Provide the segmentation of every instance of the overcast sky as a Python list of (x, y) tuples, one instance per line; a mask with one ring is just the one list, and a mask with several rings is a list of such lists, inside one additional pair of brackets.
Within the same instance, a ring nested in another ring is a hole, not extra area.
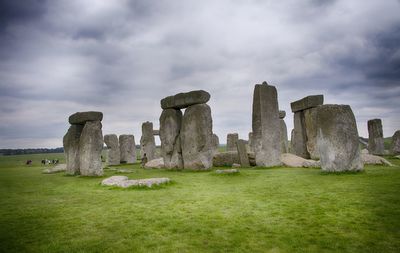
[(246, 139), (251, 127), (251, 110), (254, 85), (265, 81), (277, 87), (279, 107), (287, 112), (286, 120), (289, 134), (293, 126), (293, 115), (290, 110), (290, 102), (311, 94), (324, 94), (326, 104), (350, 104), (355, 114), (360, 135), (367, 137), (367, 119), (382, 118), (384, 136), (391, 136), (400, 126), (400, 0), (342, 1), (311, 0), (307, 1), (183, 0), (158, 1), (52, 0), (0, 0), (0, 148), (62, 147), (62, 138), (69, 126), (68, 116), (77, 111), (97, 110), (104, 113), (103, 134), (114, 133), (118, 134), (133, 133), (138, 144), (140, 138), (142, 121), (152, 121), (157, 129), (161, 112), (160, 99), (166, 96), (197, 89), (204, 89), (211, 94), (210, 104), (213, 118), (213, 130), (220, 138), (220, 143), (225, 143), (227, 133), (238, 132), (240, 137)]

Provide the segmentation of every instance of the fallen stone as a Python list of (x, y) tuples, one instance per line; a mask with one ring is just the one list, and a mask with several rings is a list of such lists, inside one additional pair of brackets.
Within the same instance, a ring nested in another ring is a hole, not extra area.
[(66, 169), (67, 165), (65, 164), (59, 164), (55, 166), (56, 167), (45, 169), (45, 171), (44, 169), (42, 173), (46, 174), (50, 174), (62, 172), (66, 171)]
[(361, 159), (364, 165), (380, 165), (395, 166), (387, 160), (379, 156), (367, 154), (361, 154)]
[(305, 159), (301, 157), (297, 156), (293, 154), (287, 153), (283, 153), (285, 154), (281, 154), (280, 158), (282, 163), (286, 166), (291, 167), (320, 167), (320, 162), (318, 161), (311, 160)]
[(151, 188), (154, 185), (158, 185), (165, 184), (170, 182), (170, 178), (154, 178), (144, 179), (130, 180), (125, 176), (113, 176), (111, 177), (103, 180), (101, 184), (104, 186), (114, 186), (119, 187), (126, 188), (134, 186), (143, 187), (147, 187)]
[(210, 98), (210, 94), (207, 92), (203, 90), (195, 90), (197, 91), (193, 91), (185, 93), (180, 93), (173, 96), (170, 96), (165, 98), (161, 100), (161, 105), (162, 109), (181, 109), (186, 108), (192, 105), (199, 104), (204, 104), (208, 102)]
[(102, 121), (103, 117), (103, 113), (102, 112), (92, 111), (88, 111), (86, 112), (77, 112), (73, 114), (69, 117), (69, 123), (72, 124), (84, 124), (88, 121)]
[(257, 166), (269, 167), (281, 165), (280, 158), (281, 151), (280, 142), (280, 136), (279, 113), (278, 107), (277, 92), (275, 87), (263, 82), (263, 84), (256, 84), (254, 90), (253, 98), (252, 121), (253, 143), (256, 156), (256, 162)]
[(134, 171), (129, 169), (116, 169), (116, 173), (134, 173)]
[(238, 165), (239, 161), (239, 156), (237, 151), (228, 151), (226, 152), (220, 152), (214, 155), (213, 160), (213, 166), (218, 167), (232, 166), (232, 164), (237, 163)]
[(79, 146), (79, 154), (80, 174), (83, 176), (102, 176), (103, 172), (101, 157), (101, 153), (103, 148), (103, 144), (102, 125), (100, 121), (88, 121), (84, 126), (80, 137)]
[(63, 144), (67, 167), (66, 165), (66, 174), (71, 175), (76, 175), (80, 173), (79, 166), (80, 168), (79, 161), (79, 143), (81, 134), (83, 129), (83, 125), (71, 125), (63, 138)]
[(182, 149), (181, 148), (180, 133), (182, 122), (182, 113), (180, 110), (170, 109), (163, 110), (159, 120), (160, 124), (161, 155), (164, 159), (163, 161), (165, 168), (172, 169), (182, 169), (183, 167)]
[(182, 150), (183, 164), (185, 169), (204, 170), (211, 169), (214, 152), (212, 141), (212, 125), (211, 108), (206, 104), (196, 104), (187, 108), (182, 119), (182, 126), (180, 136)]
[(373, 119), (368, 121), (368, 131), (369, 135), (368, 142), (368, 149), (370, 154), (379, 155), (383, 155), (384, 153), (384, 141), (383, 136), (382, 123), (381, 119)]
[(239, 173), (239, 170), (237, 169), (226, 169), (222, 170), (216, 170), (215, 173), (218, 174), (234, 174)]
[(323, 104), (324, 99), (323, 95), (310, 95), (312, 96), (308, 96), (296, 101), (292, 102), (291, 105), (292, 112), (296, 112), (301, 111), (314, 107), (318, 106)]
[(321, 159), (321, 170), (329, 172), (356, 171), (361, 171), (363, 168), (363, 164), (360, 155), (357, 127), (355, 117), (349, 105), (322, 105), (318, 107), (317, 114), (317, 123), (318, 127), (317, 142), (318, 151)]
[(134, 135), (129, 135), (125, 134), (119, 136), (120, 153), (120, 157), (121, 163), (135, 163), (136, 161), (136, 149)]
[(144, 167), (147, 168), (154, 168), (159, 169), (164, 168), (164, 160), (161, 156), (161, 158), (154, 159), (147, 162)]
[(361, 154), (369, 154), (369, 151), (366, 149), (362, 149), (361, 152)]
[(236, 163), (232, 164), (232, 168), (238, 168), (243, 167), (239, 164)]

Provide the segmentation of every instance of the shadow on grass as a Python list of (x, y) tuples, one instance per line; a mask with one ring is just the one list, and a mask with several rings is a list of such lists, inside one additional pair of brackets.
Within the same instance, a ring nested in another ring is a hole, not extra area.
[(353, 175), (366, 174), (365, 170), (361, 170), (363, 171), (336, 171), (332, 172), (322, 171), (321, 170), (320, 175), (327, 176), (338, 176)]

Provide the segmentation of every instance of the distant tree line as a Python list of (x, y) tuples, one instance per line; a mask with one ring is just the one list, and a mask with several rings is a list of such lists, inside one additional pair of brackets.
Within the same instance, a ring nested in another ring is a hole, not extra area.
[(0, 149), (0, 155), (13, 155), (32, 154), (51, 153), (63, 153), (64, 151), (65, 150), (61, 147), (57, 148), (52, 148), (54, 149), (48, 148), (41, 148), (23, 149)]

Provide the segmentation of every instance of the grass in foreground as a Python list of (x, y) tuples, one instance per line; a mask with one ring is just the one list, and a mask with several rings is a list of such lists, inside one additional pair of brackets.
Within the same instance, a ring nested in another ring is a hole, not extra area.
[[(266, 169), (243, 169), (236, 176), (216, 176), (211, 172), (184, 172), (140, 169), (138, 165), (126, 165), (118, 167), (133, 169), (135, 173), (125, 174), (130, 178), (169, 177), (174, 181), (171, 185), (150, 190), (128, 189), (123, 190), (100, 186), (101, 179), (113, 175), (117, 175), (115, 171), (107, 170), (103, 178), (74, 177), (57, 174), (46, 175), (40, 173), (44, 167), (39, 165), (43, 155), (0, 157), (0, 251), (5, 252), (400, 252), (400, 160), (391, 160), (398, 167), (367, 166), (363, 174), (323, 174), (317, 169), (280, 168)], [(34, 160), (33, 167), (25, 166), (23, 162), (28, 159)], [(63, 154), (53, 155), (60, 158)]]

